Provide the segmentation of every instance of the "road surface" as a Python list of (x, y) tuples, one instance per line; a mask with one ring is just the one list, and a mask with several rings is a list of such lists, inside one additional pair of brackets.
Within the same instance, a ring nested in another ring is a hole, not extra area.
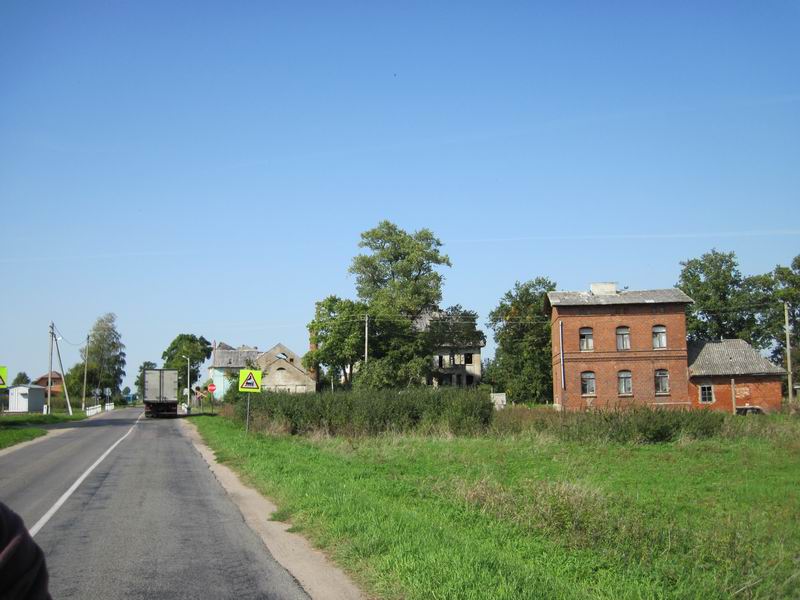
[[(69, 430), (0, 457), (0, 499), (21, 515), (44, 551), (50, 575), (50, 589), (54, 598), (106, 599), (183, 598), (308, 598), (296, 580), (272, 558), (262, 541), (245, 525), (243, 518), (174, 419), (139, 419), (143, 410), (130, 407), (67, 426)], [(53, 513), (53, 507), (92, 465), (125, 435), (129, 434), (96, 466)], [(49, 514), (53, 515), (36, 530), (34, 526)]]

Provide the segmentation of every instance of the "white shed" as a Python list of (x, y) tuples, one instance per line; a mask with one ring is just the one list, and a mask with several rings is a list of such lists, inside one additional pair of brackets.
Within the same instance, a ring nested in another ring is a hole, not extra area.
[(45, 400), (46, 388), (36, 385), (26, 384), (11, 386), (9, 389), (9, 412), (33, 412), (42, 413), (45, 405)]

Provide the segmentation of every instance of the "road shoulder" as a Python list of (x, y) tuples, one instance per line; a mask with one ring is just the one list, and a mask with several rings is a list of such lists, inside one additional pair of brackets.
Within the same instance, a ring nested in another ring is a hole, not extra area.
[(182, 429), (205, 461), (216, 478), (239, 509), (249, 527), (258, 534), (275, 560), (294, 576), (311, 598), (330, 600), (354, 600), (364, 598), (362, 593), (342, 570), (332, 564), (324, 553), (314, 548), (304, 537), (289, 531), (290, 524), (269, 520), (277, 507), (254, 489), (242, 483), (237, 474), (230, 468), (217, 462), (213, 451), (206, 445), (194, 424), (185, 419), (180, 419)]

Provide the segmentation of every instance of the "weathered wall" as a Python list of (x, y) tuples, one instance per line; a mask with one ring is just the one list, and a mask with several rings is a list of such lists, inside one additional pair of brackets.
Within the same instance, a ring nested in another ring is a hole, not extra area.
[[(772, 412), (780, 409), (783, 397), (782, 388), (782, 377), (774, 374), (769, 376), (740, 376), (734, 377), (736, 394), (736, 406), (740, 408), (748, 406), (756, 406), (767, 412)], [(728, 412), (733, 412), (731, 376), (716, 376), (714, 377), (691, 377), (689, 384), (689, 397), (693, 407)], [(711, 383), (713, 391), (714, 401), (710, 404), (700, 404), (700, 386), (707, 383)]]

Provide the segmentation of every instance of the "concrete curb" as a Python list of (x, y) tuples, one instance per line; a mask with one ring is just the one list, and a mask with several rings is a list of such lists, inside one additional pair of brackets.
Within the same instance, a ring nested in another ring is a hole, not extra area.
[(323, 600), (360, 600), (366, 597), (342, 570), (332, 564), (323, 552), (316, 549), (302, 536), (288, 531), (290, 524), (268, 520), (278, 508), (254, 489), (243, 484), (236, 473), (228, 467), (217, 462), (214, 453), (203, 441), (195, 425), (184, 419), (180, 419), (183, 430), (206, 462), (214, 475), (241, 512), (247, 525), (258, 534), (271, 554), (300, 584), (311, 598)]

